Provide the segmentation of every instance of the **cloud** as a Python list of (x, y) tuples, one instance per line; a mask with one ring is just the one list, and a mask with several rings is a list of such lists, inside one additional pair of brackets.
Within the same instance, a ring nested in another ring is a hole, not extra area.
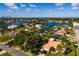
[(79, 8), (79, 3), (72, 3), (71, 6), (72, 10), (78, 10)]
[(46, 16), (47, 17), (54, 12), (52, 9), (48, 9), (50, 10), (45, 10), (44, 12)]
[(61, 10), (62, 10), (65, 8), (63, 7), (58, 8)]
[(71, 6), (79, 6), (79, 3), (72, 3)]
[(7, 13), (12, 13), (13, 12), (10, 8), (9, 10), (8, 8)]
[(49, 12), (47, 13), (52, 13), (54, 11), (51, 9), (47, 11)]
[(55, 5), (59, 7), (60, 10), (63, 10), (64, 9), (63, 5), (64, 7), (64, 3), (56, 3)]
[(63, 3), (57, 3), (54, 5), (59, 6), (63, 6), (65, 4)]
[(27, 8), (26, 7), (25, 12), (28, 12), (32, 10), (31, 8)]
[(23, 4), (20, 4), (20, 7), (25, 7), (27, 5)]
[(33, 11), (39, 12), (40, 10), (41, 9), (35, 8), (34, 7)]
[(77, 6), (71, 8), (74, 10), (75, 10), (79, 9), (79, 7)]
[(5, 3), (5, 5), (9, 7), (11, 9), (18, 10), (20, 8), (13, 3)]
[(28, 4), (29, 6), (29, 8), (25, 8), (25, 12), (33, 11), (38, 12), (41, 10), (35, 7), (38, 7), (34, 4), (30, 3)]
[(34, 4), (29, 4), (30, 7), (38, 7)]

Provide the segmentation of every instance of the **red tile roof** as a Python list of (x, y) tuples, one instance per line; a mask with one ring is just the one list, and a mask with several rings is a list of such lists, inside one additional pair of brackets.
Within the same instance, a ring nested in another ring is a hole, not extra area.
[(50, 50), (51, 47), (57, 48), (58, 45), (62, 43), (61, 42), (53, 41), (49, 40), (47, 44), (43, 45), (43, 48)]
[(56, 31), (55, 34), (64, 36), (65, 34), (65, 30), (58, 30), (60, 31)]

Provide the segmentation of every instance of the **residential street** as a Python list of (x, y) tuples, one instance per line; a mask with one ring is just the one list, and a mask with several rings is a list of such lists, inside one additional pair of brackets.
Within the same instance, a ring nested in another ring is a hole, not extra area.
[(0, 44), (0, 49), (2, 49), (15, 56), (31, 56), (29, 55), (24, 53), (17, 50), (16, 49), (7, 47), (5, 44)]

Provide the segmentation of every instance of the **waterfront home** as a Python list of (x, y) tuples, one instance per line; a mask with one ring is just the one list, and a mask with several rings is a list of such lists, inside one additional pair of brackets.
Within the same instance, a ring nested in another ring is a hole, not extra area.
[(27, 23), (22, 24), (26, 27), (27, 27)]
[(7, 29), (13, 29), (17, 27), (17, 25), (11, 25), (7, 27), (9, 28)]
[(54, 38), (50, 38), (47, 43), (43, 45), (41, 50), (40, 51), (41, 54), (45, 54), (49, 52), (52, 47), (55, 49), (57, 49), (58, 45), (62, 44), (60, 43), (62, 42), (54, 41)]
[(65, 35), (66, 31), (65, 32), (64, 28), (63, 28), (59, 30), (54, 33), (54, 35), (63, 36)]
[(36, 24), (35, 27), (41, 29), (41, 24)]

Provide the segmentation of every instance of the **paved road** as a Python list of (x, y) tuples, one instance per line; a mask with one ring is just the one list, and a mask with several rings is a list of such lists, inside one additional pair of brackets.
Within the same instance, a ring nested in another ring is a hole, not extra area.
[(14, 55), (15, 56), (31, 56), (29, 55), (24, 53), (13, 48), (10, 48), (8, 47), (4, 44), (0, 44), (0, 49), (2, 49), (8, 52), (9, 53)]
[(79, 29), (74, 28), (74, 31), (76, 36), (78, 47), (79, 49)]

